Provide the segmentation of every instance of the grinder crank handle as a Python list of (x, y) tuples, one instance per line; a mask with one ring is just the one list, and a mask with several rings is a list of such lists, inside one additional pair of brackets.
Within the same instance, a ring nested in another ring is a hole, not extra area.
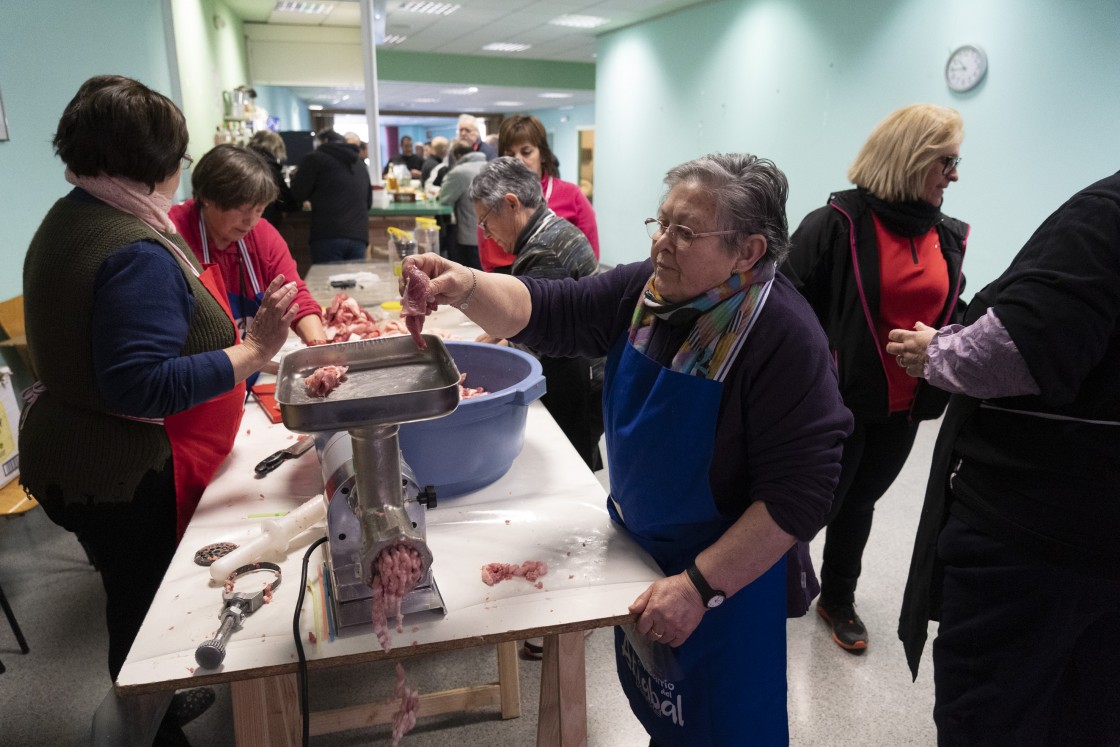
[(226, 645), (232, 632), (240, 626), (242, 615), (241, 608), (235, 601), (223, 612), (220, 626), (214, 638), (202, 642), (197, 648), (195, 654), (196, 662), (205, 669), (215, 669), (221, 665), (226, 654)]

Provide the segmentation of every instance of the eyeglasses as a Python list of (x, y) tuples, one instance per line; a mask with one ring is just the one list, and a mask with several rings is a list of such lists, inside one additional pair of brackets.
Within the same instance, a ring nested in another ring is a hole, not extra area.
[(181, 169), (184, 170), (189, 169), (193, 164), (193, 158), (188, 154), (184, 154), (181, 158)]
[(489, 208), (486, 212), (486, 214), (478, 220), (478, 226), (486, 233), (490, 233), (490, 229), (489, 229), (486, 221), (491, 213), (493, 212), (494, 208)]
[(657, 218), (649, 218), (644, 221), (649, 237), (656, 241), (666, 234), (675, 250), (683, 250), (688, 248), (695, 239), (711, 236), (731, 234), (738, 232), (734, 230), (700, 232), (696, 232), (686, 226), (678, 224), (668, 224)]
[(962, 160), (962, 156), (947, 156), (941, 158), (940, 161), (943, 165), (942, 175), (948, 176), (952, 171), (958, 167)]

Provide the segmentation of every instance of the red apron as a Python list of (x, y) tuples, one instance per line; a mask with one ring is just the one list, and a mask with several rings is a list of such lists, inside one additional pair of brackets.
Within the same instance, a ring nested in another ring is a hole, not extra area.
[[(243, 414), (246, 389), (244, 382), (239, 382), (231, 391), (181, 412), (164, 418), (164, 425), (172, 448), (177, 512), (177, 542), (181, 539), (205, 488), (222, 462), (231, 451)], [(240, 341), (228, 301), (226, 289), (218, 267), (207, 264), (198, 279), (225, 311), (234, 327), (236, 339)]]

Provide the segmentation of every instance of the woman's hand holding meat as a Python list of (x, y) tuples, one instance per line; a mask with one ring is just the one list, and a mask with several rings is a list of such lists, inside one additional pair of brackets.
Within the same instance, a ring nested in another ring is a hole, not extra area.
[(450, 261), (433, 252), (406, 257), (403, 261), (401, 278), (399, 285), (401, 293), (405, 293), (405, 281), (410, 265), (415, 267), (430, 278), (429, 303), (431, 308), (441, 305), (449, 305), (458, 308), (488, 333), (498, 339), (508, 338), (521, 331), (528, 322), (532, 310), (528, 291), (521, 281), (509, 275), (481, 272)]
[(263, 294), (260, 308), (255, 315), (242, 343), (226, 349), (234, 368), (235, 381), (240, 382), (266, 365), (279, 351), (287, 339), (291, 323), (299, 310), (299, 304), (293, 303), (297, 290), (295, 282), (285, 283), (284, 275), (278, 275), (270, 284)]
[(685, 574), (681, 573), (657, 581), (644, 591), (628, 608), (631, 613), (638, 615), (636, 627), (638, 633), (647, 636), (650, 640), (675, 647), (685, 642), (699, 624), (706, 610), (699, 593)]

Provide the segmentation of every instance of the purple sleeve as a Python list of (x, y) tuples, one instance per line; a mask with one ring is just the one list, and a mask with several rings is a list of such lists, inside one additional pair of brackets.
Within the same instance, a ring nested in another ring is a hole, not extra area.
[(220, 350), (189, 356), (180, 355), (187, 337), (195, 302), (178, 264), (162, 246), (146, 242), (137, 242), (116, 252), (104, 262), (98, 272), (93, 315), (93, 362), (99, 390), (110, 407), (120, 415), (155, 418), (180, 412), (230, 390), (234, 383), (232, 364), (226, 354)]
[(950, 393), (963, 394), (980, 399), (1039, 394), (1040, 390), (1018, 349), (993, 308), (989, 308), (985, 315), (967, 327), (955, 324), (940, 329), (927, 347), (927, 359), (923, 373), (932, 385)]

